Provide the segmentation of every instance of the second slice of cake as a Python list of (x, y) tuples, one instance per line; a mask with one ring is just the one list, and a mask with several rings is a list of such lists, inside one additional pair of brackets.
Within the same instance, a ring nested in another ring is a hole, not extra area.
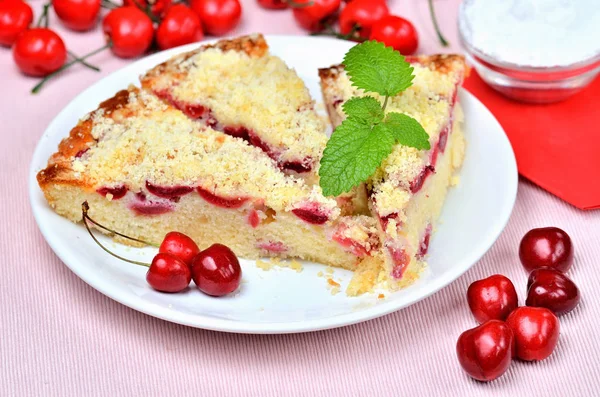
[(205, 45), (193, 51), (176, 56), (152, 69), (141, 78), (143, 88), (148, 89), (195, 120), (200, 120), (215, 129), (240, 138), (261, 149), (278, 164), (283, 171), (302, 174), (309, 173), (314, 170), (320, 159), (326, 140), (324, 123), (315, 111), (313, 101), (301, 78), (279, 58), (269, 53), (267, 44), (262, 35), (252, 35), (229, 40), (222, 40), (213, 45)]
[[(408, 284), (417, 277), (428, 249), (430, 238), (455, 171), (460, 167), (464, 154), (465, 141), (461, 127), (462, 115), (460, 107), (457, 103), (457, 92), (467, 70), (463, 57), (456, 55), (436, 55), (407, 58), (414, 68), (415, 77), (411, 87), (389, 100), (387, 110), (406, 114), (417, 120), (428, 133), (431, 147), (430, 151), (422, 151), (409, 147), (397, 145), (375, 174), (365, 185), (368, 204), (372, 215), (377, 220), (385, 261), (385, 266), (380, 276), (380, 281), (389, 282), (390, 286), (396, 287)], [(341, 105), (352, 97), (365, 95), (363, 91), (353, 87), (342, 65), (320, 70), (321, 84), (324, 98), (333, 126), (338, 125), (346, 118)], [(382, 101), (376, 94), (368, 94)]]

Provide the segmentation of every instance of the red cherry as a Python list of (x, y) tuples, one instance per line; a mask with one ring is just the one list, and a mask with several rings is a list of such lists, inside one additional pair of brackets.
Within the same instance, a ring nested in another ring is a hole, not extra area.
[(182, 4), (178, 4), (173, 6), (167, 11), (156, 32), (156, 40), (159, 48), (166, 49), (195, 42), (202, 40), (204, 36), (200, 20), (196, 14), (188, 7)]
[(512, 360), (514, 345), (514, 338), (513, 333), (506, 323), (496, 320), (490, 320), (479, 326), (464, 332), (459, 337), (456, 348), (457, 356), (462, 367), (469, 376), (480, 381), (491, 381), (501, 376), (508, 368)]
[(527, 361), (542, 360), (551, 355), (558, 341), (560, 327), (558, 318), (549, 310), (545, 308), (533, 307), (519, 307), (512, 312), (507, 319), (506, 322), (513, 332), (515, 336), (516, 346), (516, 356), (521, 359)]
[(154, 31), (153, 23), (149, 16), (139, 9), (130, 5), (129, 7), (122, 7), (111, 10), (104, 19), (102, 25), (103, 31), (108, 40), (112, 42), (111, 49), (115, 55), (124, 58), (128, 58), (140, 56), (146, 52), (152, 43)]
[(149, 285), (156, 290), (163, 292), (179, 292), (188, 287), (192, 277), (190, 268), (181, 260), (171, 255), (164, 253), (158, 253), (153, 259), (146, 275), (146, 279)]
[(13, 57), (16, 64), (23, 73), (33, 76), (45, 76), (61, 68), (65, 62), (67, 57), (67, 53), (65, 45), (62, 39), (53, 31), (47, 28), (33, 28), (22, 33), (17, 39), (13, 47)]
[(191, 267), (193, 258), (200, 252), (200, 250), (195, 242), (185, 234), (173, 231), (166, 234), (159, 248), (159, 253), (167, 253), (181, 260)]
[(71, 30), (80, 31), (85, 31), (94, 27), (98, 19), (101, 4), (101, 0), (52, 0), (52, 5), (56, 14), (64, 25)]
[(493, 275), (487, 278), (473, 282), (469, 287), (467, 293), (468, 304), (476, 320), (481, 323), (494, 319), (499, 320), (505, 320), (512, 311), (518, 307), (518, 297), (513, 283), (506, 277), (502, 275)]
[(373, 24), (370, 36), (370, 40), (375, 40), (383, 43), (387, 46), (391, 47), (398, 51), (404, 55), (411, 55), (417, 50), (419, 42), (418, 38), (418, 34), (413, 24), (409, 21), (398, 16), (388, 15)]
[(574, 282), (565, 275), (557, 270), (549, 268), (540, 268), (535, 270), (530, 273), (527, 286), (528, 290), (526, 305), (536, 307), (543, 307), (549, 309), (557, 315), (564, 314), (574, 309), (580, 301), (580, 294), (578, 289)]
[(242, 8), (239, 0), (190, 0), (190, 8), (198, 15), (207, 33), (218, 36), (223, 35), (234, 29), (238, 24), (240, 20), (242, 12)]
[(299, 25), (305, 29), (312, 32), (317, 32), (324, 29), (333, 15), (336, 13), (340, 6), (342, 0), (294, 0), (299, 5), (293, 8), (293, 15)]
[(371, 33), (372, 26), (378, 21), (389, 14), (389, 10), (384, 0), (353, 0), (344, 8), (340, 14), (339, 22), (341, 34), (346, 35), (352, 32), (354, 28), (358, 28), (358, 36), (368, 39)]
[(197, 254), (192, 262), (192, 277), (195, 283), (200, 290), (205, 293), (212, 296), (222, 296), (230, 293), (236, 290), (239, 286), (241, 279), (241, 268), (238, 259), (231, 249), (221, 244), (215, 244)]
[(269, 9), (284, 9), (288, 7), (288, 0), (258, 0), (258, 4), (264, 8)]
[(540, 228), (533, 229), (526, 233), (521, 241), (519, 249), (519, 255), (521, 262), (526, 270), (530, 272), (537, 268), (544, 267), (554, 268), (563, 272), (567, 272), (571, 266), (573, 261), (573, 248), (571, 240), (568, 234), (564, 231), (555, 227)]
[(20, 33), (24, 32), (30, 25), (33, 19), (33, 12), (30, 6), (23, 1), (5, 1), (0, 3), (0, 45), (7, 46), (12, 46), (16, 40)]

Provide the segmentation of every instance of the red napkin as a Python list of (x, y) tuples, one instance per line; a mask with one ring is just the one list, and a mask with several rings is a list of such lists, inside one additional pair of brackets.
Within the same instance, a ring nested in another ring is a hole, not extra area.
[(587, 88), (564, 101), (551, 104), (528, 104), (510, 100), (498, 93), (483, 82), (474, 69), (470, 76), (465, 82), (464, 86), (490, 109), (505, 130), (515, 152), (519, 173), (526, 178), (580, 209), (600, 209), (600, 78), (596, 78)]

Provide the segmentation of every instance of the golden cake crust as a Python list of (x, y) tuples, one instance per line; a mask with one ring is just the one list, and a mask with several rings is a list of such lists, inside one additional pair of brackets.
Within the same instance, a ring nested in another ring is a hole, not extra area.
[(63, 139), (60, 143), (57, 151), (50, 157), (47, 167), (37, 173), (37, 181), (44, 192), (46, 187), (49, 183), (59, 183), (91, 189), (93, 186), (85, 181), (85, 179), (75, 178), (73, 174), (72, 161), (79, 154), (83, 153), (97, 142), (92, 135), (93, 119), (94, 115), (101, 111), (105, 116), (109, 116), (114, 112), (125, 108), (129, 101), (130, 94), (130, 90), (121, 90), (113, 97), (100, 103), (97, 109), (81, 120), (78, 123), (70, 132), (69, 136)]

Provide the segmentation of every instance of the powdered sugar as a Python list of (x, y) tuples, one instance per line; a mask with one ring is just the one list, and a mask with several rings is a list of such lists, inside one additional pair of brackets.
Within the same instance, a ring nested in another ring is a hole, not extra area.
[(557, 66), (564, 66), (588, 60), (600, 54), (600, 5), (598, 0), (465, 0), (461, 6), (459, 20), (460, 29), (464, 39), (477, 50), (499, 61), (528, 66), (546, 67)]

